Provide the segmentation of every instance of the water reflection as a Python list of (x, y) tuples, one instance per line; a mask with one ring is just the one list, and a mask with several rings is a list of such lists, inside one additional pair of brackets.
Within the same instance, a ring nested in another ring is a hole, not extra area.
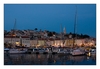
[(74, 56), (62, 54), (54, 54), (56, 55), (48, 54), (4, 54), (4, 65), (96, 65), (96, 56), (89, 56), (91, 57), (87, 56)]

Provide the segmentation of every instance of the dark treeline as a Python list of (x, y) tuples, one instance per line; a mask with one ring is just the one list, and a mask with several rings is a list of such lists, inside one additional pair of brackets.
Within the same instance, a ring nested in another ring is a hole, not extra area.
[[(46, 30), (44, 31), (46, 32), (48, 37), (56, 36), (60, 35), (64, 37), (69, 38), (70, 34), (72, 37), (70, 38), (76, 38), (74, 37), (81, 38), (90, 38), (90, 36), (86, 34), (75, 34), (71, 32), (66, 34), (64, 33), (58, 33), (54, 31), (50, 31)], [(6, 35), (10, 35), (11, 32), (6, 30), (4, 30), (4, 37)], [(34, 31), (39, 32), (42, 30), (38, 30), (36, 27), (34, 30)], [(24, 32), (20, 30), (19, 33), (21, 33), (23, 36)], [(26, 31), (25, 29), (24, 31)], [(30, 34), (32, 34), (31, 32)], [(28, 28), (28, 30), (29, 30), (29, 29)]]

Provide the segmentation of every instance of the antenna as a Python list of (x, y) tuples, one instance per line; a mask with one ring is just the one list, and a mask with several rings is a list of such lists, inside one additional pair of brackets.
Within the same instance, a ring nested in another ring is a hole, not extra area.
[(15, 30), (16, 24), (16, 18), (15, 21), (13, 29)]
[(16, 18), (15, 21), (13, 29), (13, 36), (16, 36)]
[(63, 41), (63, 34), (62, 23), (60, 27), (61, 29), (61, 44)]
[(62, 23), (60, 26), (60, 32), (62, 35)]
[(76, 4), (76, 8), (75, 17), (74, 28), (74, 34), (73, 41), (73, 45), (74, 47), (75, 39), (76, 38), (77, 38), (76, 32), (76, 28), (77, 18), (77, 6)]
[(77, 38), (77, 4), (76, 6), (76, 40)]
[[(16, 29), (15, 31), (16, 23), (16, 18), (15, 20), (14, 27), (13, 28), (11, 36), (11, 43), (14, 44), (12, 42), (12, 38), (15, 37), (16, 37)], [(14, 47), (15, 46), (13, 46), (13, 47)]]

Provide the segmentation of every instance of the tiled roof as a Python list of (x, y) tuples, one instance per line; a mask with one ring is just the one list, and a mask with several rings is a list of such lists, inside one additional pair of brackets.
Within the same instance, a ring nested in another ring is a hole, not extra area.
[[(20, 36), (4, 36), (4, 38), (20, 38)], [(29, 38), (29, 36), (21, 36), (21, 38)]]

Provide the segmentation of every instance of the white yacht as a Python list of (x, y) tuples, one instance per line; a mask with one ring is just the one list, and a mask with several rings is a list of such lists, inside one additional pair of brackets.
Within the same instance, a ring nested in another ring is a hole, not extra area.
[(9, 49), (8, 53), (26, 53), (27, 51), (27, 49)]
[(71, 55), (81, 55), (85, 54), (85, 52), (80, 50), (81, 49), (76, 49), (70, 52)]

